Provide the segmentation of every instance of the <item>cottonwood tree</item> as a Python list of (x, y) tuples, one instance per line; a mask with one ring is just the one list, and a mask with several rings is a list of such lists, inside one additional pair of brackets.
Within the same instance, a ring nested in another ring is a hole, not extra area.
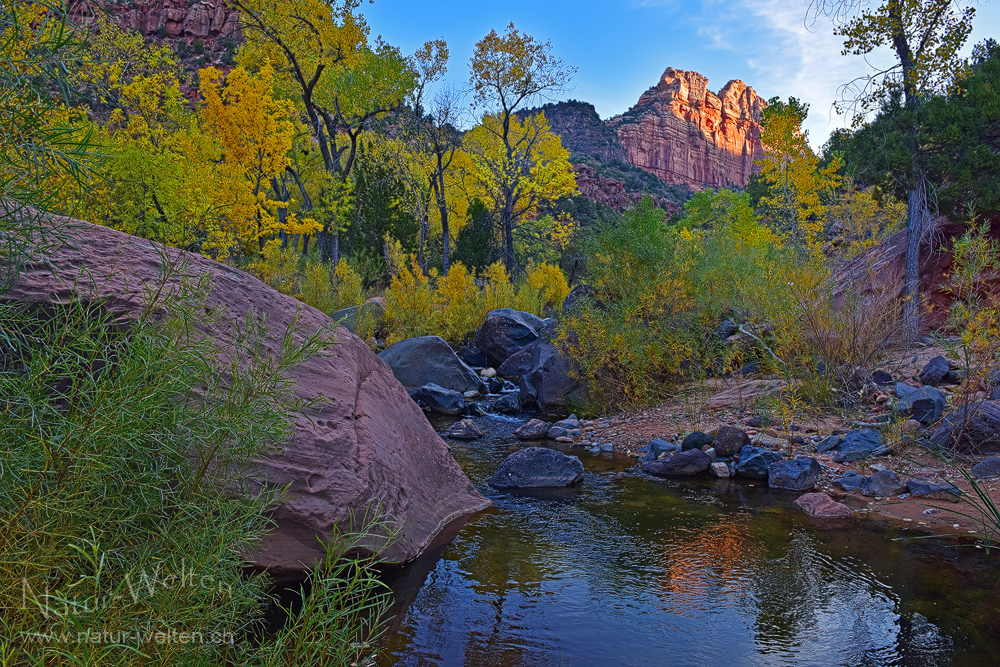
[(919, 156), (920, 108), (923, 99), (948, 87), (964, 66), (959, 54), (971, 31), (975, 9), (964, 2), (953, 0), (887, 0), (880, 2), (865, 0), (811, 0), (808, 17), (828, 16), (835, 22), (835, 34), (844, 37), (844, 55), (868, 55), (883, 47), (891, 49), (896, 60), (890, 67), (878, 68), (845, 86), (845, 99), (840, 110), (853, 112), (855, 125), (861, 125), (866, 115), (894, 98), (903, 98), (898, 121), (904, 133), (906, 149), (912, 160), (907, 181), (907, 236), (903, 314), (905, 336), (911, 339), (916, 336), (919, 324), (920, 286), (920, 243), (928, 225), (929, 213), (926, 170)]
[(481, 199), (501, 223), (503, 257), (509, 273), (513, 275), (517, 268), (514, 237), (519, 225), (527, 219), (537, 217), (541, 205), (576, 193), (576, 183), (569, 159), (569, 152), (562, 146), (558, 135), (552, 132), (543, 112), (522, 119), (515, 116), (508, 118), (506, 124), (498, 116), (486, 116), (481, 123), (467, 133), (462, 148), (468, 153), (472, 164), (467, 180), (467, 197)]
[[(240, 56), (241, 64), (261, 66), (270, 61), (281, 78), (287, 94), (296, 98), (315, 146), (319, 149), (326, 178), (346, 183), (357, 158), (360, 138), (377, 118), (401, 108), (416, 86), (416, 75), (407, 59), (394, 47), (383, 43), (369, 44), (367, 24), (359, 11), (361, 0), (233, 0), (231, 5), (240, 10), (246, 41)], [(323, 222), (320, 243), (322, 255), (334, 267), (339, 261), (340, 215), (328, 215)], [(293, 178), (305, 201), (310, 201), (301, 178)], [(343, 186), (331, 184), (323, 190), (327, 193), (343, 190)]]
[[(516, 116), (517, 111), (554, 93), (565, 90), (576, 70), (553, 55), (551, 41), (543, 42), (518, 31), (512, 22), (502, 36), (494, 30), (477, 43), (470, 64), (470, 82), (476, 105), (484, 111), (480, 126), (481, 136), (477, 141), (480, 146), (490, 146), (491, 153), (471, 151), (480, 157), (484, 172), (480, 181), (492, 180), (489, 197), (493, 203), (493, 211), (500, 229), (504, 263), (511, 274), (515, 271), (514, 230), (523, 215), (534, 207), (523, 199), (527, 195), (533, 199), (538, 193), (535, 187), (523, 187), (524, 182), (532, 178), (532, 157), (542, 145), (549, 145), (544, 133), (551, 133), (543, 119), (519, 121)], [(493, 135), (498, 143), (498, 154), (485, 135)]]

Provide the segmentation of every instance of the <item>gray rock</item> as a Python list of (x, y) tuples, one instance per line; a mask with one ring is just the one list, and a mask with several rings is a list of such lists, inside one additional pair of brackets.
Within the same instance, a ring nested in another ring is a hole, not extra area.
[(332, 319), (355, 335), (361, 335), (363, 328), (366, 335), (371, 335), (370, 331), (378, 327), (385, 318), (385, 308), (379, 301), (372, 301), (367, 303), (335, 311), (331, 316)]
[(965, 403), (948, 415), (932, 437), (932, 441), (939, 446), (964, 453), (985, 454), (993, 454), (1000, 453), (1000, 401), (990, 401)]
[(586, 284), (578, 284), (572, 288), (563, 303), (563, 313), (568, 313), (579, 308), (582, 304), (591, 300), (594, 295), (594, 290)]
[(564, 487), (577, 483), (583, 478), (584, 470), (583, 465), (578, 457), (566, 455), (554, 450), (540, 447), (529, 447), (514, 453), (505, 459), (489, 481), (490, 485), (497, 489), (552, 487)]
[(731, 426), (724, 426), (719, 429), (713, 445), (716, 451), (717, 456), (727, 458), (735, 455), (745, 446), (751, 444), (749, 436), (741, 429)]
[(569, 430), (579, 429), (580, 425), (579, 419), (574, 415), (570, 415), (568, 418), (560, 420), (554, 423), (553, 426), (565, 428)]
[(515, 378), (519, 378), (531, 372), (533, 367), (532, 352), (530, 347), (519, 351), (513, 354), (502, 363), (497, 370), (498, 375), (502, 377)]
[(942, 380), (942, 384), (947, 384), (960, 385), (966, 380), (967, 376), (966, 372), (961, 369), (953, 369), (946, 374)]
[(492, 409), (496, 412), (502, 414), (516, 414), (522, 412), (522, 407), (519, 394), (511, 392), (503, 395), (492, 403)]
[(514, 435), (521, 440), (537, 440), (546, 438), (550, 427), (550, 423), (537, 419), (531, 419), (514, 431)]
[(815, 450), (818, 453), (824, 453), (836, 448), (844, 440), (839, 436), (831, 435), (816, 443)]
[(661, 459), (644, 464), (642, 468), (645, 473), (660, 476), (691, 476), (703, 473), (708, 469), (712, 461), (710, 457), (702, 451), (697, 449), (692, 449), (667, 456)]
[(614, 444), (612, 443), (604, 443), (600, 446), (600, 450), (603, 452), (613, 452), (614, 450)]
[(991, 456), (976, 464), (972, 467), (971, 472), (972, 477), (976, 479), (992, 479), (1000, 476), (1000, 457), (995, 456)]
[(895, 380), (888, 372), (877, 370), (872, 373), (871, 378), (874, 383), (882, 386), (886, 386), (894, 384)]
[(833, 480), (833, 484), (844, 491), (853, 491), (859, 489), (867, 479), (867, 477), (852, 471), (851, 472), (840, 478)]
[(507, 308), (490, 311), (476, 335), (475, 341), (478, 348), (483, 352), (494, 367), (498, 367), (512, 355), (526, 348), (537, 340), (540, 331), (544, 325), (544, 321), (532, 314)]
[(894, 472), (887, 470), (881, 470), (868, 477), (867, 477), (861, 486), (861, 492), (864, 496), (871, 497), (889, 497), (901, 494), (907, 492), (907, 485), (900, 481)]
[(714, 477), (722, 479), (731, 478), (730, 469), (728, 463), (717, 461), (711, 463), (709, 467), (709, 473)]
[(768, 468), (774, 463), (782, 459), (780, 454), (749, 445), (745, 445), (739, 452), (740, 460), (737, 469), (739, 476), (751, 479), (759, 479), (763, 480), (768, 478)]
[(946, 401), (944, 394), (938, 389), (932, 386), (926, 386), (899, 399), (893, 407), (894, 411), (903, 418), (916, 420), (925, 425), (932, 423), (938, 420), (944, 412)]
[(657, 460), (662, 454), (669, 453), (673, 453), (679, 451), (679, 445), (658, 438), (653, 440), (646, 448), (646, 452), (645, 462), (649, 462)]
[(693, 449), (701, 449), (706, 446), (710, 446), (713, 442), (713, 437), (700, 431), (695, 431), (684, 438), (681, 445), (681, 451), (687, 451)]
[(792, 460), (782, 460), (771, 464), (768, 469), (768, 486), (777, 489), (803, 491), (813, 487), (818, 476), (822, 470), (821, 466), (815, 459), (808, 457), (799, 457)]
[(923, 385), (936, 386), (941, 383), (943, 379), (951, 369), (950, 364), (944, 356), (937, 356), (928, 361), (919, 374), (918, 378)]
[(489, 365), (488, 359), (477, 346), (473, 345), (460, 346), (457, 352), (460, 359), (465, 363), (472, 367), (484, 368)]
[(453, 416), (461, 415), (465, 410), (466, 404), (463, 395), (456, 391), (445, 388), (435, 384), (431, 383), (410, 392), (412, 398), (420, 405), (435, 413)]
[(992, 391), (989, 397), (989, 400), (1000, 400), (1000, 386), (996, 386)]
[(470, 419), (463, 419), (453, 425), (446, 434), (448, 438), (463, 440), (474, 440), (482, 437), (485, 435), (482, 429), (474, 422)]
[(910, 494), (915, 497), (921, 497), (936, 500), (952, 500), (961, 495), (961, 492), (955, 485), (948, 482), (935, 483), (924, 480), (914, 479), (907, 482), (907, 488)]
[(898, 398), (903, 398), (909, 395), (918, 391), (918, 389), (907, 384), (898, 381), (895, 385), (895, 393)]
[(876, 430), (868, 428), (851, 431), (845, 435), (841, 443), (834, 448), (835, 453), (834, 460), (841, 463), (852, 462), (867, 458), (884, 449), (884, 445), (881, 434)]
[(378, 354), (379, 358), (388, 364), (396, 378), (408, 389), (422, 387), (429, 384), (434, 384), (460, 393), (485, 390), (485, 386), (478, 374), (462, 361), (442, 338), (437, 336), (424, 336), (402, 340)]
[(532, 357), (532, 369), (529, 376), (537, 397), (536, 402), (539, 409), (547, 414), (560, 413), (564, 414), (573, 394), (582, 386), (579, 380), (573, 375), (571, 361), (551, 343), (539, 341), (531, 347)]
[(548, 429), (547, 437), (553, 439), (560, 437), (567, 437), (569, 430), (563, 427), (557, 425), (553, 425)]
[(519, 395), (522, 406), (531, 406), (536, 405), (538, 397), (538, 392), (528, 376), (522, 376), (518, 383), (519, 391)]
[(740, 332), (738, 326), (732, 319), (726, 319), (719, 324), (715, 331), (715, 335), (720, 339), (724, 340)]

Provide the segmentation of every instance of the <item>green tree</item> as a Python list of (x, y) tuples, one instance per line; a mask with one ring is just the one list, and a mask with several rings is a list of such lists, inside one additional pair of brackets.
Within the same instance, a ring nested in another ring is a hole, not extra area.
[[(541, 126), (533, 120), (518, 121), (516, 111), (548, 94), (565, 89), (576, 70), (553, 55), (550, 41), (542, 42), (517, 30), (512, 22), (502, 36), (494, 30), (478, 42), (470, 62), (470, 81), (475, 101), (485, 112), (480, 126), (485, 134), (493, 134), (499, 143), (500, 155), (494, 150), (477, 152), (490, 162), (488, 169), (493, 172), (494, 182), (490, 199), (501, 233), (504, 263), (512, 274), (516, 268), (514, 229), (523, 214), (522, 182), (530, 173), (529, 155), (543, 135)], [(484, 147), (488, 139), (484, 136), (477, 141)]]
[(844, 37), (844, 55), (867, 55), (881, 48), (890, 48), (897, 60), (891, 67), (876, 70), (846, 86), (847, 107), (854, 112), (855, 125), (860, 125), (865, 116), (896, 96), (901, 96), (900, 126), (903, 130), (903, 144), (912, 161), (906, 183), (908, 230), (905, 264), (904, 334), (915, 338), (919, 323), (920, 282), (919, 278), (920, 244), (929, 215), (926, 167), (919, 158), (918, 147), (920, 129), (919, 112), (921, 101), (930, 94), (941, 91), (952, 82), (963, 65), (959, 52), (971, 31), (975, 9), (964, 2), (953, 0), (888, 0), (872, 3), (867, 0), (811, 0), (809, 16), (827, 15), (836, 23), (835, 34)]

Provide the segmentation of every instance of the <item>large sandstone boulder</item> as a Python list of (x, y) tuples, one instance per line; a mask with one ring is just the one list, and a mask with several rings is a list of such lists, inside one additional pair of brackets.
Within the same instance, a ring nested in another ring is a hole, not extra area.
[[(272, 513), (275, 526), (257, 553), (247, 556), (253, 566), (270, 570), (277, 579), (297, 577), (324, 555), (318, 540), (330, 536), (335, 526), (351, 531), (363, 517), (378, 508), (399, 526), (398, 538), (387, 547), (368, 545), (390, 562), (406, 562), (418, 556), (449, 523), (490, 505), (473, 487), (433, 428), (390, 370), (362, 341), (341, 327), (336, 345), (291, 371), (297, 398), (314, 402), (297, 418), (284, 449), (257, 463), (261, 482), (269, 488), (288, 487), (283, 500)], [(205, 325), (205, 333), (224, 341), (233, 334), (232, 321), (243, 321), (248, 313), (264, 319), (269, 328), (262, 346), (269, 351), (280, 349), (286, 328), (297, 315), (295, 338), (300, 339), (332, 324), (330, 317), (274, 290), (249, 274), (199, 256), (154, 245), (146, 240), (83, 222), (71, 221), (70, 243), (51, 253), (47, 264), (28, 264), (18, 284), (0, 296), (0, 300), (46, 305), (67, 303), (74, 298), (74, 283), (78, 297), (100, 300), (124, 322), (146, 308), (146, 288), (156, 285), (165, 259), (180, 263), (165, 287), (176, 290), (183, 274), (189, 279), (208, 278), (207, 306), (219, 313), (218, 323)]]
[(469, 391), (480, 391), (484, 389), (482, 381), (476, 372), (462, 361), (445, 340), (438, 336), (422, 336), (399, 341), (377, 355), (388, 364), (396, 378), (409, 390), (431, 384), (463, 394)]
[(475, 341), (478, 348), (482, 351), (493, 366), (498, 367), (512, 355), (526, 348), (538, 339), (539, 333), (545, 323), (542, 319), (532, 314), (507, 308), (491, 311), (476, 334)]

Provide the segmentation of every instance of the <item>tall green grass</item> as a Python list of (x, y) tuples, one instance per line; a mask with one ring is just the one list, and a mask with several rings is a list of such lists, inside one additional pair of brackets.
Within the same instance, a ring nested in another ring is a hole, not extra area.
[(228, 324), (233, 330), (226, 343), (199, 334), (208, 316), (202, 297), (207, 281), (171, 296), (150, 289), (147, 311), (125, 323), (97, 301), (82, 297), (65, 306), (0, 305), (0, 611), (0, 665), (260, 664), (345, 664), (361, 658), (386, 598), (375, 577), (372, 560), (349, 559), (343, 550), (334, 550), (313, 577), (303, 612), (275, 635), (259, 640), (270, 582), (265, 575), (246, 575), (244, 556), (270, 527), (268, 513), (282, 491), (256, 483), (253, 460), (285, 444), (291, 414), (305, 406), (294, 398), (288, 371), (333, 343), (328, 330), (306, 335), (294, 322), (285, 329), (283, 347), (270, 354), (263, 342), (267, 324), (250, 316)]

